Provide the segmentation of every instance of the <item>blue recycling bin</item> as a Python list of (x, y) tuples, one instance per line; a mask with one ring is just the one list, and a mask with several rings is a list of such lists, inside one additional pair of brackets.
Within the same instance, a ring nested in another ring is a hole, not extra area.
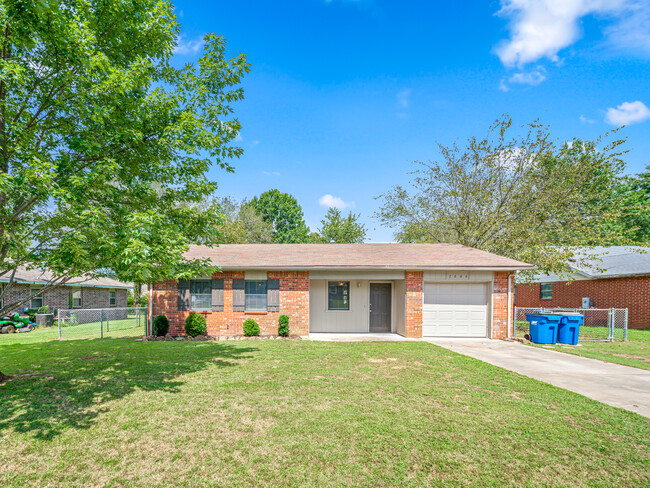
[(580, 314), (563, 314), (558, 329), (558, 340), (557, 342), (562, 344), (577, 345), (579, 336), (580, 325), (584, 322), (584, 316)]
[(526, 318), (530, 325), (530, 330), (531, 342), (539, 344), (557, 344), (558, 328), (563, 315), (553, 314), (526, 314)]

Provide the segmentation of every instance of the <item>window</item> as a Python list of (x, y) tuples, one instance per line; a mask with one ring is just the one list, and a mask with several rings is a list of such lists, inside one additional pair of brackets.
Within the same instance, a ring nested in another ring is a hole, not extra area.
[(328, 310), (349, 310), (349, 282), (328, 282)]
[(116, 291), (114, 290), (110, 290), (109, 293), (109, 306), (115, 306), (116, 304)]
[(211, 310), (211, 280), (190, 280), (190, 310)]
[[(31, 298), (30, 303), (30, 308), (35, 309), (37, 309), (43, 306), (43, 296), (41, 295), (36, 295)], [(39, 287), (34, 287), (30, 289), (30, 293), (32, 294), (37, 292), (41, 288)]]
[(548, 283), (550, 284), (541, 284), (541, 289), (540, 287), (541, 293), (541, 299), (551, 299), (552, 297), (552, 284)]
[(71, 295), (72, 308), (80, 308), (82, 305), (82, 292), (81, 288), (77, 288), (72, 290)]
[(245, 283), (245, 311), (267, 311), (267, 280), (247, 280)]

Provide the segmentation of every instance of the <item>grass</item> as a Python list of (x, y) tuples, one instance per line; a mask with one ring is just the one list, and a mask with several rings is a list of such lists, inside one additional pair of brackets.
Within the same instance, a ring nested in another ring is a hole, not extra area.
[(573, 354), (619, 364), (629, 366), (650, 370), (650, 330), (642, 330), (628, 329), (628, 341), (604, 342), (580, 342), (580, 346), (566, 346), (562, 345), (544, 346), (542, 347), (550, 347), (562, 352)]
[[(103, 337), (115, 337), (113, 338), (126, 337), (141, 336), (145, 334), (144, 326), (145, 316), (141, 316), (139, 320), (133, 315), (126, 319), (122, 320), (115, 320), (99, 322), (92, 322), (75, 325), (64, 325), (61, 330), (62, 339), (85, 339), (100, 338), (103, 333)], [(32, 332), (24, 333), (0, 334), (0, 346), (11, 344), (29, 344), (54, 340), (58, 339), (58, 327), (56, 321), (53, 327), (37, 327)]]
[(0, 386), (0, 443), (5, 454), (0, 467), (0, 487), (93, 487), (358, 486), (362, 487), (427, 486), (578, 486), (601, 487), (650, 485), (650, 422), (645, 418), (422, 342), (323, 343), (307, 341), (135, 342), (131, 339), (106, 339), (0, 346), (3, 372), (16, 376)]

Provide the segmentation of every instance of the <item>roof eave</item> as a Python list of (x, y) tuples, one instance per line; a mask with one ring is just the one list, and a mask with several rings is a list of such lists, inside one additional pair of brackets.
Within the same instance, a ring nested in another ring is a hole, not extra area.
[(339, 271), (351, 271), (396, 270), (435, 271), (455, 269), (456, 270), (481, 271), (514, 271), (534, 269), (533, 265), (525, 266), (462, 266), (457, 266), (250, 266), (242, 267), (222, 266), (219, 268), (223, 271), (269, 270), (280, 271), (321, 271), (326, 270)]

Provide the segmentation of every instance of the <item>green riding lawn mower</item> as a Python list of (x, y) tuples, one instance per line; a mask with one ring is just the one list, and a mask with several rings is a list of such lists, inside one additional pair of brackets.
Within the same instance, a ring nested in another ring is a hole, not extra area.
[(0, 318), (0, 333), (29, 332), (33, 331), (38, 325), (30, 321), (29, 316), (22, 316), (17, 313), (14, 316), (10, 317), (5, 316), (5, 317)]

